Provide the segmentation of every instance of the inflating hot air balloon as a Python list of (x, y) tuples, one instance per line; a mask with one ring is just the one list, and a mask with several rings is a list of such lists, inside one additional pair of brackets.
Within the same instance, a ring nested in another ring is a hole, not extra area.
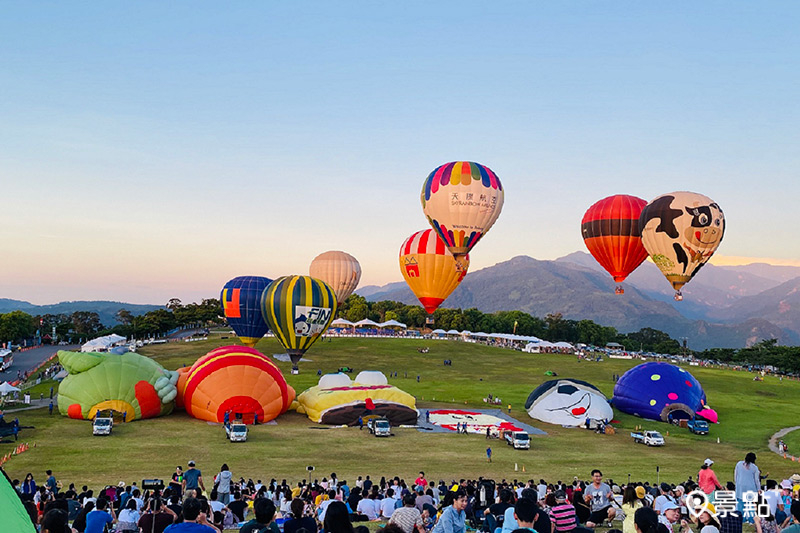
[(295, 390), (288, 385), (279, 369), (265, 356), (253, 348), (238, 346), (223, 346), (210, 352), (196, 361), (188, 371), (181, 370), (181, 375), (178, 381), (179, 399), (178, 404), (183, 406), (188, 414), (196, 418), (213, 422), (223, 422), (227, 411), (231, 420), (239, 419), (244, 423), (267, 422), (287, 411), (295, 397)]
[(361, 275), (360, 263), (351, 255), (341, 251), (328, 251), (317, 256), (311, 263), (309, 269), (310, 276), (325, 282), (333, 289), (338, 302), (344, 302), (353, 292), (357, 288)]
[(228, 281), (222, 289), (220, 300), (223, 312), (229, 324), (246, 346), (253, 347), (267, 332), (269, 328), (262, 316), (260, 305), (262, 293), (271, 282), (268, 278), (257, 276), (240, 276)]
[(700, 194), (689, 192), (675, 192), (656, 197), (642, 211), (639, 224), (642, 236), (642, 243), (653, 261), (659, 268), (676, 291), (675, 300), (682, 300), (680, 289), (693, 277), (715, 252), (722, 240), (725, 228), (725, 222), (723, 213), (719, 206), (709, 198)]
[(472, 162), (459, 161), (445, 164), (435, 169), (426, 179), (421, 192), (421, 201), (424, 212), (434, 230), (439, 236), (456, 259), (457, 265), (460, 269), (464, 257), (493, 225), (501, 212), (504, 200), (504, 192), (499, 178), (488, 167)]
[(401, 246), (399, 257), (400, 269), (405, 280), (427, 312), (431, 315), (438, 307), (455, 289), (466, 275), (469, 265), (469, 255), (464, 256), (461, 270), (456, 268), (455, 259), (445, 246), (443, 242), (432, 229), (415, 232)]
[(293, 364), (292, 374), (298, 373), (297, 364), (307, 349), (326, 331), (334, 317), (337, 306), (336, 296), (332, 289), (324, 282), (308, 276), (293, 275), (279, 278), (272, 282), (263, 293), (261, 301), (261, 310), (264, 318), (279, 341), (287, 351)]
[[(641, 242), (641, 235), (639, 229), (639, 217), (647, 202), (634, 196), (626, 195), (614, 195), (603, 199), (592, 205), (585, 213), (581, 223), (581, 228), (584, 242), (591, 254), (606, 271), (614, 278), (615, 282), (620, 283), (647, 258), (647, 252)], [(624, 294), (624, 289), (617, 285), (616, 294)]]

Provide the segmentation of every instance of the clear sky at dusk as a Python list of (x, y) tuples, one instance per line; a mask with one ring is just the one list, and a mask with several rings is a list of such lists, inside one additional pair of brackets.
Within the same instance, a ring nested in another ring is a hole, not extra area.
[(159, 304), (174, 296), (189, 302), (217, 294), (224, 281), (234, 276), (306, 273), (311, 259), (322, 251), (341, 248), (362, 262), (362, 285), (400, 281), (396, 252), (407, 235), (428, 227), (418, 200), (422, 181), (435, 166), (457, 159), (477, 161), (494, 169), (507, 189), (504, 210), (497, 223), (471, 254), (473, 271), (522, 254), (549, 260), (584, 248), (579, 223), (589, 204), (610, 194), (629, 193), (648, 199), (678, 189), (710, 195), (724, 209), (727, 222), (725, 239), (715, 257), (717, 264), (760, 261), (800, 265), (797, 200), (800, 192), (800, 4), (793, 2), (200, 2), (5, 2), (0, 17), (0, 251), (0, 296), (47, 304), (63, 300), (106, 299)]

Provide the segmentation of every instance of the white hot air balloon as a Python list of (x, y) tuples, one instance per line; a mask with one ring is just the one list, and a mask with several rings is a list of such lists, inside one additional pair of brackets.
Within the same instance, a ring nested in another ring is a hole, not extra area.
[(349, 254), (341, 251), (327, 251), (317, 256), (311, 263), (309, 269), (309, 275), (326, 283), (332, 288), (339, 302), (344, 302), (358, 286), (361, 275), (361, 267), (357, 260)]

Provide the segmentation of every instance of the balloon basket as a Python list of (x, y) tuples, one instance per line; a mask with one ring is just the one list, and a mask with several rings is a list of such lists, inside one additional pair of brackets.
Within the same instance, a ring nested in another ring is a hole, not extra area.
[(615, 294), (617, 295), (621, 295), (625, 293), (624, 289), (621, 285), (617, 285), (615, 289)]
[(299, 374), (299, 370), (295, 368), (291, 369), (291, 374), (293, 375), (297, 375)]
[(674, 298), (675, 301), (681, 301), (683, 300), (683, 296), (681, 292), (682, 291), (676, 291)]

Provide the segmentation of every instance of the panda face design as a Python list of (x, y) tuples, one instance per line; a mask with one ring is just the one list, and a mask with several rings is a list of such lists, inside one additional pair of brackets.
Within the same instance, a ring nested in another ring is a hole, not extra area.
[(613, 412), (601, 392), (591, 385), (577, 380), (564, 379), (548, 382), (542, 385), (533, 392), (526, 403), (526, 408), (532, 417), (549, 423), (573, 426), (582, 424), (586, 419), (609, 420), (613, 417)]

